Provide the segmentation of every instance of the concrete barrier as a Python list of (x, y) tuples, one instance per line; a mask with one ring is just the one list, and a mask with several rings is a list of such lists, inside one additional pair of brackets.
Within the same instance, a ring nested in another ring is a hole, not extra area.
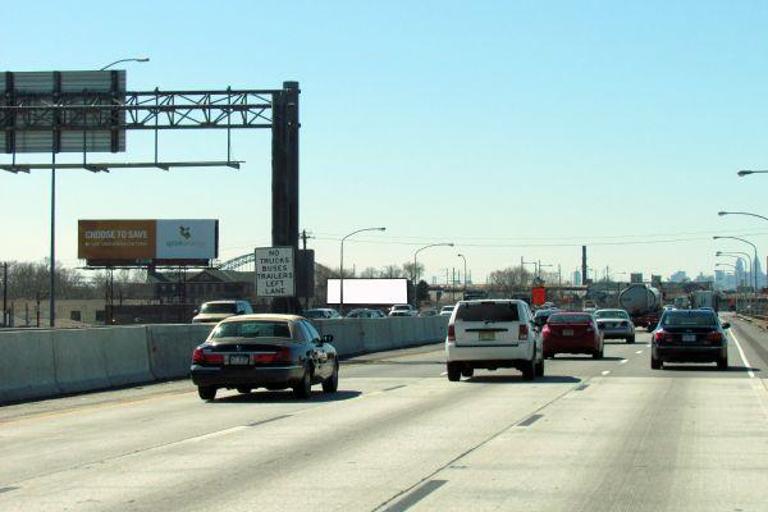
[(13, 332), (1, 332), (0, 338), (0, 403), (33, 399), (58, 394), (59, 390), (55, 378), (55, 372), (53, 344), (51, 331), (15, 331)]
[[(174, 325), (123, 326), (91, 329), (0, 331), (0, 403), (54, 396), (58, 394), (79, 392), (163, 380), (182, 378), (188, 375), (192, 351), (205, 340), (214, 326), (210, 324), (180, 324)], [(322, 320), (314, 322), (321, 334), (333, 334), (333, 344), (342, 356), (389, 350), (444, 340), (448, 317), (415, 318), (398, 317), (382, 319), (360, 319)]]
[(70, 393), (98, 389), (108, 388), (110, 383), (107, 371), (106, 354), (100, 345), (108, 335), (109, 328), (101, 329), (73, 330), (58, 330), (52, 332), (55, 370), (55, 378), (61, 393)]
[(99, 349), (103, 352), (107, 377), (111, 386), (121, 386), (142, 383), (154, 380), (151, 373), (147, 345), (147, 326), (128, 326), (126, 327), (115, 327), (101, 330), (105, 336), (100, 340)]
[(188, 375), (191, 364), (191, 356), (195, 347), (204, 342), (211, 330), (216, 325), (210, 324), (181, 324), (177, 325), (147, 325), (146, 349), (148, 353), (151, 373), (156, 380), (165, 380), (183, 377)]

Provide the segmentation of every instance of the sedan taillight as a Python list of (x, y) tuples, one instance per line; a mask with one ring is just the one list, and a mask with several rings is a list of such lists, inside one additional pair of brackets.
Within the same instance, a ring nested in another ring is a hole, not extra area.
[(257, 363), (278, 363), (291, 362), (291, 352), (289, 347), (280, 347), (276, 352), (255, 354), (253, 356), (253, 361)]
[(708, 333), (706, 338), (708, 342), (713, 343), (720, 343), (722, 342), (724, 338), (722, 334), (721, 333), (717, 331), (713, 331), (713, 332)]
[(201, 347), (197, 347), (193, 352), (193, 364), (223, 364), (224, 360), (223, 354), (219, 354), (207, 352)]
[(658, 330), (654, 335), (654, 341), (658, 343), (671, 341), (672, 337), (673, 336), (669, 333), (663, 330)]

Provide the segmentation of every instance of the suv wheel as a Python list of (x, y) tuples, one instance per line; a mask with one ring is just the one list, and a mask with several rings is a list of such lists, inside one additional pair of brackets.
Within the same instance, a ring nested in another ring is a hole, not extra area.
[(198, 386), (198, 394), (200, 398), (207, 401), (211, 401), (215, 399), (216, 391), (217, 393), (217, 388), (212, 386)]
[(540, 377), (544, 375), (545, 369), (545, 363), (543, 358), (536, 364), (535, 371), (536, 375)]
[(461, 371), (461, 375), (466, 378), (470, 378), (473, 376), (474, 372), (474, 368), (468, 367), (465, 366)]
[(447, 365), (447, 370), (448, 380), (452, 382), (460, 381), (461, 376), (461, 368), (459, 364), (454, 362), (448, 362)]
[(523, 375), (523, 380), (528, 381), (534, 381), (536, 374), (536, 367), (537, 365), (535, 361), (532, 360), (525, 362), (521, 370)]

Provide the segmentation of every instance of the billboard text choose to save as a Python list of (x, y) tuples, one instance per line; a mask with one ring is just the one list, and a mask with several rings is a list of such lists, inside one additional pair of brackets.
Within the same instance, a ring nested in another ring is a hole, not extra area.
[(146, 263), (150, 261), (174, 261), (209, 260), (218, 257), (218, 221), (209, 219), (184, 219), (150, 220), (80, 220), (78, 224), (78, 258), (90, 261), (123, 263)]

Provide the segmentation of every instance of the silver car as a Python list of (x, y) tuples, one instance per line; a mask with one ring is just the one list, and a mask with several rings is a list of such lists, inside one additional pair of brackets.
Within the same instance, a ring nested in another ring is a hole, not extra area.
[(604, 339), (623, 339), (628, 343), (635, 343), (635, 327), (628, 313), (622, 309), (598, 309), (594, 314), (599, 328), (603, 335)]

